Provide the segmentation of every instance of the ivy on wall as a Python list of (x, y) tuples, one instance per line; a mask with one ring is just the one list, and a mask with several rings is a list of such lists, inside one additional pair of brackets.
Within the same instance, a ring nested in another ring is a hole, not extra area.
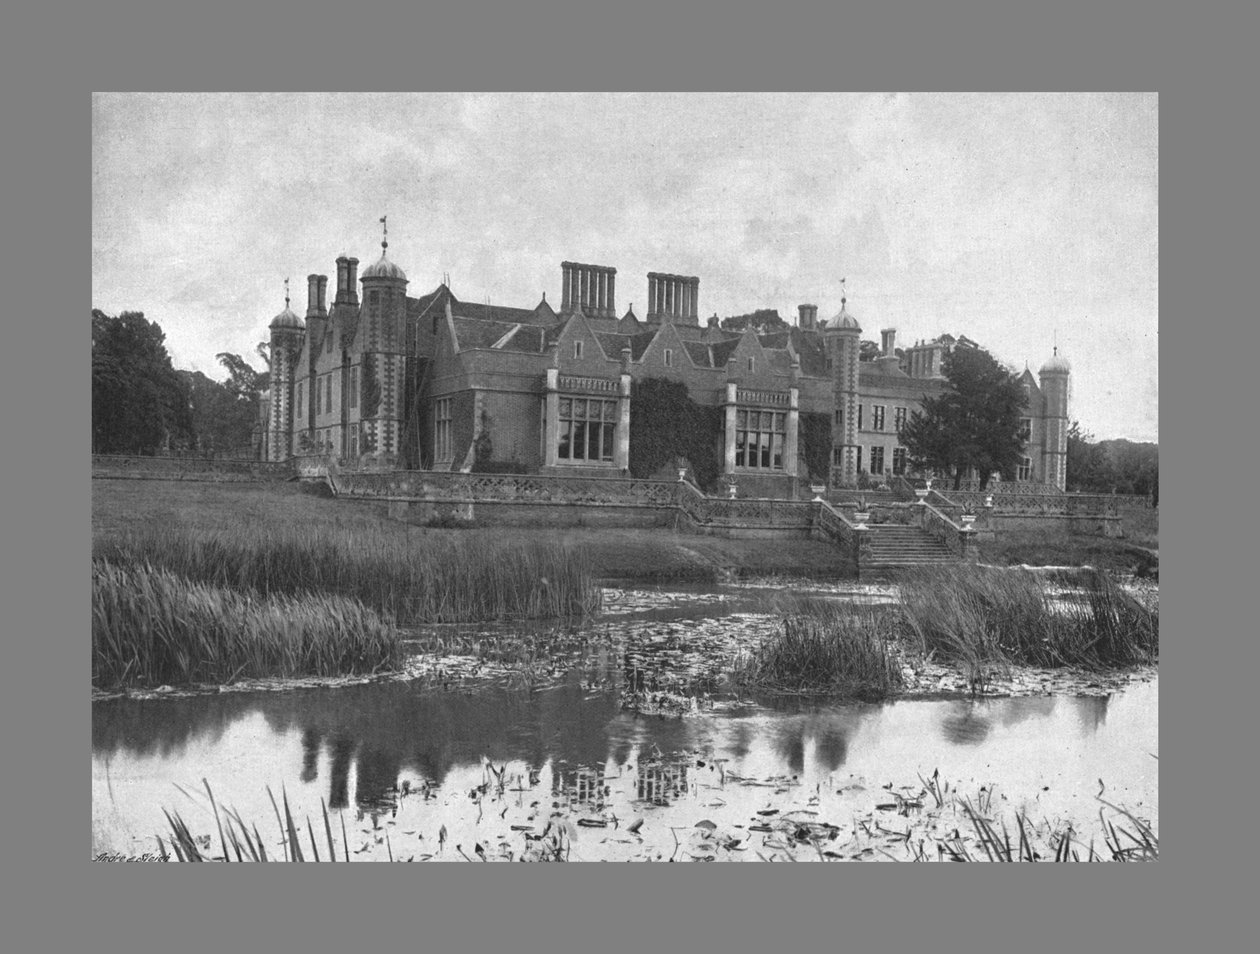
[(647, 378), (633, 383), (631, 396), (629, 468), (632, 476), (643, 479), (686, 461), (690, 466), (692, 477), (699, 486), (707, 488), (716, 485), (721, 469), (719, 444), (723, 423), (722, 409), (701, 405), (690, 398), (686, 385), (680, 382), (657, 378)]
[(362, 356), (362, 418), (367, 419), (374, 417), (378, 414), (382, 393), (376, 366), (376, 355), (368, 353)]
[(825, 481), (829, 474), (832, 445), (831, 417), (825, 412), (807, 412), (801, 411), (799, 417), (799, 434), (809, 477), (812, 481)]

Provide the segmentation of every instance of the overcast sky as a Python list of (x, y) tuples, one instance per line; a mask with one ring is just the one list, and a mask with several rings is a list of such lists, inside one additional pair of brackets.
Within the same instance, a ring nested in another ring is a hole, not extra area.
[(461, 299), (532, 308), (544, 292), (559, 305), (561, 260), (616, 266), (618, 309), (644, 314), (648, 270), (700, 276), (700, 315), (730, 315), (770, 307), (794, 322), (798, 303), (816, 303), (822, 318), (838, 312), (843, 276), (851, 310), (870, 339), (895, 326), (901, 345), (947, 332), (976, 339), (1014, 369), (1039, 368), (1057, 344), (1073, 366), (1071, 415), (1099, 438), (1158, 439), (1158, 97), (1153, 94), (966, 95), (798, 94), (510, 94), (99, 94), (93, 109), (93, 306), (112, 314), (140, 310), (163, 327), (175, 365), (224, 378), (214, 354), (232, 351), (263, 367), (253, 350), (284, 303), (283, 279), (290, 277), (293, 311), (305, 314), (307, 273), (336, 276), (335, 258), (344, 251), (366, 265), (380, 256), (380, 216), (389, 214), (389, 256), (406, 270), (412, 297), (431, 291), (446, 272)]

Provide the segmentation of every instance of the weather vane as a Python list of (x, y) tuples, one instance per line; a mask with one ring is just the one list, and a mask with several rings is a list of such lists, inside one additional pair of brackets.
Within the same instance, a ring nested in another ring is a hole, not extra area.
[(290, 302), (289, 287), (289, 279), (287, 276), (284, 280), (285, 292), (285, 296), (286, 310), (288, 307)]
[(383, 215), (379, 220), (383, 227), (382, 249), (386, 249), (388, 244), (387, 239), (387, 215)]
[(846, 295), (846, 291), (845, 284), (846, 280), (843, 276), (840, 281), (841, 281), (842, 291), (842, 307), (846, 304), (847, 300)]

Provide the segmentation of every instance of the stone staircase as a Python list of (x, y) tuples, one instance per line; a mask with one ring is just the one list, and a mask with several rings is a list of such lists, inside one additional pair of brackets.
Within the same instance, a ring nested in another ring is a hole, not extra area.
[(919, 527), (893, 524), (872, 525), (869, 536), (870, 550), (861, 567), (862, 572), (928, 565), (948, 565), (960, 563), (960, 557), (937, 539)]

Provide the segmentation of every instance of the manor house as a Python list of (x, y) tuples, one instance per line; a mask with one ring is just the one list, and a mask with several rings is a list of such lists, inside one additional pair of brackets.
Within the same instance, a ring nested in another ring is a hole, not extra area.
[[(878, 356), (860, 361), (862, 329), (843, 297), (837, 315), (819, 321), (817, 305), (802, 304), (794, 327), (724, 330), (716, 316), (700, 321), (698, 277), (648, 272), (645, 314), (616, 313), (616, 268), (563, 261), (558, 309), (545, 298), (526, 309), (460, 301), (445, 282), (426, 295), (408, 297), (408, 280), (383, 243), (380, 258), (357, 275), (358, 258), (338, 257), (334, 300), (326, 302), (327, 276), (310, 274), (305, 319), (286, 307), (270, 324), (271, 388), (265, 403), (259, 453), (273, 462), (304, 454), (329, 454), (345, 469), (510, 470), (560, 474), (619, 475), (629, 468), (633, 382), (652, 377), (684, 382), (693, 401), (722, 410), (712, 439), (723, 469), (753, 496), (790, 496), (807, 473), (800, 416), (814, 411), (830, 421), (831, 451), (828, 484), (853, 487), (861, 473), (877, 479), (907, 472), (907, 450), (898, 443), (899, 426), (923, 399), (944, 389), (943, 358), (954, 348), (976, 345), (948, 334), (898, 350), (893, 329), (883, 329)], [(1024, 370), (1026, 454), (1015, 478), (1064, 488), (1069, 365), (1057, 354), (1040, 369), (1039, 380)]]

